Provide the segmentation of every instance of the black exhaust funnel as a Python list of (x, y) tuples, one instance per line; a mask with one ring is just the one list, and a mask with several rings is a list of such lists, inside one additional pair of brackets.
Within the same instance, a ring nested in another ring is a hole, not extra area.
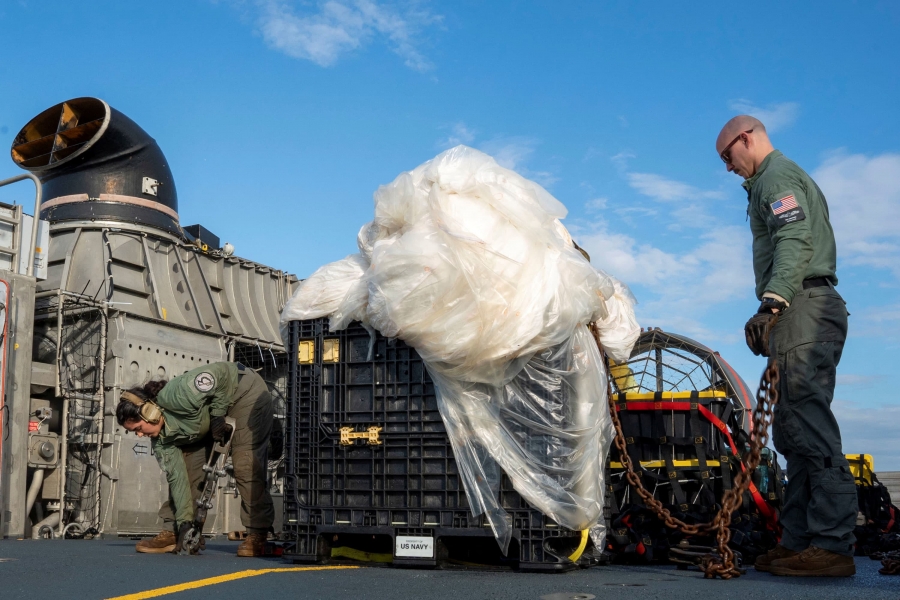
[(180, 237), (177, 196), (173, 178), (165, 157), (155, 140), (133, 121), (100, 99), (87, 97), (68, 100), (43, 111), (25, 125), (15, 138), (11, 150), (13, 161), (20, 167), (34, 173), (42, 182), (44, 200), (41, 207), (41, 218), (52, 222), (71, 221), (113, 221), (143, 225), (163, 230)]

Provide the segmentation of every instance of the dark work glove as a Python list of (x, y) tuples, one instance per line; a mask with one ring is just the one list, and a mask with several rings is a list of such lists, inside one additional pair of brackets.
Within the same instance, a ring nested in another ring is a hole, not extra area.
[(771, 331), (778, 320), (778, 313), (773, 312), (773, 308), (779, 311), (786, 309), (787, 304), (771, 298), (764, 298), (757, 312), (745, 325), (745, 335), (747, 346), (757, 356), (769, 357), (769, 340)]
[[(196, 531), (192, 522), (187, 522), (182, 524), (178, 529), (175, 548), (173, 551), (176, 554), (180, 554), (184, 553), (183, 550), (186, 550), (185, 543), (190, 540), (186, 539)], [(196, 553), (196, 549), (193, 549), (190, 553)]]
[(225, 443), (230, 428), (227, 424), (224, 416), (213, 416), (210, 421), (210, 431), (214, 440), (220, 443)]

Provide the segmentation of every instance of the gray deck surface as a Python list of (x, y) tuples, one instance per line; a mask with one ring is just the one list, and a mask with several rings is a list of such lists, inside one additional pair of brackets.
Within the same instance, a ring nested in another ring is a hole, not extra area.
[[(526, 574), (502, 571), (415, 570), (381, 567), (342, 570), (271, 573), (159, 596), (168, 599), (192, 598), (221, 600), (306, 599), (465, 599), (534, 600), (553, 593), (591, 594), (600, 599), (717, 599), (808, 598), (817, 600), (859, 598), (867, 599), (900, 598), (900, 577), (878, 575), (879, 562), (857, 557), (857, 576), (845, 579), (814, 579), (780, 578), (750, 570), (746, 576), (730, 581), (705, 581), (697, 570), (679, 571), (672, 567), (606, 566), (562, 574)], [(59, 599), (104, 599), (251, 569), (295, 567), (278, 559), (240, 559), (234, 555), (237, 542), (210, 542), (203, 556), (145, 555), (135, 553), (133, 540), (123, 539), (84, 541), (36, 541), (0, 540), (0, 598)]]

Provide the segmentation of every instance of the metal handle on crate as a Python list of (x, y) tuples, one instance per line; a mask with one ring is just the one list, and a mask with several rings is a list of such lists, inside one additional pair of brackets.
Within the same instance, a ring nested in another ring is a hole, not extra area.
[(363, 432), (355, 432), (352, 427), (342, 427), (340, 430), (340, 445), (352, 445), (354, 439), (363, 439), (367, 440), (369, 445), (380, 445), (383, 443), (379, 438), (379, 432), (382, 431), (382, 427), (378, 426), (372, 426)]

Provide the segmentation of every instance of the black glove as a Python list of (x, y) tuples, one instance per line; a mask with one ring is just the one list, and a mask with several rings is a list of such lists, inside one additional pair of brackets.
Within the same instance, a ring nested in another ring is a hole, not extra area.
[(226, 422), (224, 416), (213, 416), (210, 421), (210, 431), (214, 440), (220, 443), (224, 443), (231, 427)]
[(770, 357), (769, 342), (770, 333), (778, 320), (778, 313), (772, 310), (782, 311), (788, 307), (785, 303), (772, 298), (764, 298), (757, 312), (745, 325), (745, 335), (747, 346), (757, 356)]
[[(181, 554), (183, 549), (185, 548), (185, 544), (190, 536), (194, 535), (195, 529), (193, 522), (185, 522), (178, 529), (175, 548), (172, 553)], [(198, 553), (196, 548), (191, 551), (192, 555)]]

